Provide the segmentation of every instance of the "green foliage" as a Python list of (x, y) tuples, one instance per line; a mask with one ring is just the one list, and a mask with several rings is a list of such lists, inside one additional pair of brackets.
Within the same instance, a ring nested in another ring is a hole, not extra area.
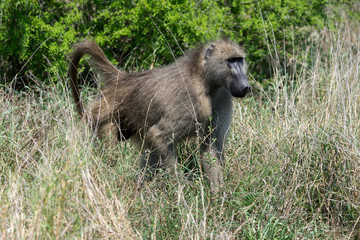
[[(256, 76), (262, 79), (270, 76), (271, 59), (277, 61), (285, 57), (286, 53), (292, 53), (293, 47), (303, 43), (304, 39), (308, 36), (310, 29), (302, 28), (313, 26), (316, 28), (321, 27), (325, 24), (326, 18), (325, 12), (328, 0), (265, 0), (263, 1), (256, 1), (249, 3), (245, 3), (242, 1), (234, 1), (230, 9), (234, 24), (229, 26), (231, 30), (229, 33), (231, 37), (244, 43), (250, 58), (254, 64), (253, 70)], [(272, 66), (276, 65), (279, 62), (272, 62)]]
[(1, 75), (7, 75), (4, 81), (9, 81), (18, 76), (25, 84), (37, 77), (45, 80), (54, 79), (48, 77), (59, 69), (65, 69), (65, 59), (64, 54), (70, 51), (71, 44), (76, 40), (78, 32), (77, 26), (81, 24), (82, 14), (78, 8), (81, 1), (76, 1), (69, 3), (54, 1), (47, 1), (41, 4), (36, 1), (20, 1), (8, 0), (1, 3), (3, 8), (2, 23), (0, 27), (0, 38), (1, 44), (6, 47), (0, 49), (1, 58), (3, 62), (0, 66)]
[[(0, 51), (1, 61), (0, 67), (2, 74), (6, 73), (8, 68), (14, 68), (9, 71), (10, 75), (14, 75), (21, 69), (21, 64), (25, 58), (26, 52), (26, 44), (27, 46), (29, 41), (30, 35), (30, 31), (31, 19), (27, 15), (36, 10), (36, 1), (18, 1), (11, 0), (0, 2), (1, 15), (0, 34), (0, 40), (1, 46)], [(8, 65), (12, 65), (11, 67)]]
[(151, 67), (166, 64), (173, 61), (175, 57), (182, 55), (185, 50), (207, 40), (226, 36), (245, 45), (252, 65), (250, 69), (255, 76), (260, 80), (271, 77), (271, 65), (270, 56), (276, 53), (278, 58), (282, 58), (292, 52), (292, 47), (302, 42), (309, 32), (304, 30), (303, 26), (323, 26), (326, 22), (326, 16), (327, 0), (297, 0), (231, 1), (217, 1), (213, 0), (199, 1), (186, 0), (178, 1), (168, 1), (142, 0), (138, 1), (116, 0), (105, 3), (97, 0), (55, 1), (38, 2), (34, 0), (26, 1), (4, 0), (0, 3), (1, 9), (0, 42), (0, 76), (5, 83), (14, 82), (27, 84), (38, 79), (42, 82), (57, 81), (56, 75), (64, 76), (66, 68), (66, 56), (70, 51), (72, 44), (84, 38), (93, 38), (101, 45), (113, 63), (117, 63), (129, 70)]
[(149, 66), (155, 62), (159, 64), (163, 64), (173, 61), (174, 57), (182, 54), (183, 49), (211, 38), (216, 38), (222, 23), (221, 19), (225, 16), (226, 8), (217, 6), (216, 1), (209, 1), (197, 2), (189, 0), (185, 1), (141, 1), (135, 4), (118, 0), (100, 11), (94, 20), (95, 24), (94, 31), (95, 40), (103, 46), (111, 46), (114, 56), (125, 58), (129, 55), (134, 56), (135, 59), (141, 59), (141, 65)]

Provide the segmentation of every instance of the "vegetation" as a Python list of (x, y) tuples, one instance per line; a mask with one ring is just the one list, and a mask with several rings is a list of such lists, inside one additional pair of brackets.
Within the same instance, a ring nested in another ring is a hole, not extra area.
[[(280, 59), (288, 54), (293, 55), (294, 46), (302, 44), (313, 28), (323, 27), (327, 22), (328, 0), (290, 0), (240, 1), (213, 0), (199, 1), (186, 0), (180, 1), (160, 1), (156, 0), (136, 1), (115, 0), (110, 2), (91, 0), (60, 1), (12, 0), (3, 0), (0, 4), (1, 11), (0, 34), (0, 74), (2, 82), (11, 83), (20, 90), (25, 85), (32, 85), (38, 81), (50, 83), (58, 80), (56, 74), (65, 71), (67, 65), (65, 55), (69, 53), (72, 44), (84, 38), (93, 38), (104, 48), (112, 61), (127, 69), (148, 68), (168, 63), (188, 49), (205, 40), (226, 36), (244, 44), (248, 51), (251, 67), (259, 82), (271, 77), (271, 58), (269, 51), (278, 54)], [(355, 0), (350, 0), (346, 5), (352, 5)], [(267, 48), (271, 37), (271, 49)]]
[[(100, 8), (96, 1), (83, 3), (79, 1), (70, 4), (60, 1), (47, 2), (40, 6), (37, 2), (19, 1), (18, 5), (2, 5), (6, 0), (0, 3), (2, 12), (20, 11), (43, 14), (52, 24), (53, 29), (46, 30), (46, 24), (41, 26), (42, 17), (34, 28), (41, 28), (43, 32), (18, 27), (19, 33), (10, 28), (5, 28), (20, 38), (13, 47), (5, 46), (4, 25), (0, 25), (1, 67), (9, 66), (12, 57), (19, 65), (13, 69), (18, 75), (13, 79), (6, 70), (2, 72), (3, 86), (0, 91), (0, 239), (7, 239), (191, 239), (360, 239), (360, 107), (360, 24), (355, 10), (360, 5), (352, 3), (351, 11), (346, 11), (346, 3), (339, 13), (342, 21), (331, 21), (298, 43), (290, 42), (292, 51), (282, 55), (279, 38), (274, 34), (278, 28), (266, 25), (267, 17), (256, 19), (266, 34), (252, 35), (248, 38), (264, 36), (264, 53), (271, 63), (270, 80), (260, 83), (253, 77), (255, 68), (251, 70), (249, 76), (253, 91), (250, 97), (235, 101), (235, 113), (225, 152), (227, 159), (224, 172), (226, 185), (221, 196), (212, 196), (204, 179), (197, 174), (192, 182), (170, 179), (160, 174), (140, 188), (136, 185), (139, 155), (130, 142), (121, 144), (111, 151), (105, 151), (98, 140), (94, 138), (75, 113), (61, 59), (63, 53), (69, 51), (69, 44), (76, 41), (82, 33), (94, 31), (80, 23), (89, 21)], [(191, 29), (174, 31), (160, 30), (165, 34), (180, 34), (163, 36), (155, 29), (172, 26), (179, 29), (189, 21), (189, 17), (177, 20), (178, 26), (149, 20), (154, 32), (144, 34), (143, 40), (155, 33), (165, 42), (154, 43), (151, 49), (148, 41), (134, 47), (130, 37), (120, 37), (119, 46), (128, 45), (128, 57), (124, 65), (128, 69), (148, 68), (169, 61), (172, 53), (176, 55), (179, 48), (173, 46), (173, 40), (184, 46), (206, 38), (206, 35), (192, 36)], [(25, 74), (33, 82), (32, 89), (25, 91), (15, 91), (12, 80), (19, 81)], [(115, 3), (110, 7), (101, 4), (101, 14), (95, 17), (99, 24), (93, 28), (100, 28), (107, 14), (105, 9), (120, 8)], [(92, 36), (104, 46), (113, 46), (117, 39), (98, 34)], [(47, 6), (52, 6), (53, 12), (60, 15), (54, 18), (41, 10)], [(155, 2), (143, 1), (147, 10), (155, 8)], [(108, 47), (107, 52), (114, 59), (120, 53)], [(92, 89), (84, 86), (84, 97), (91, 97)], [(218, 9), (226, 9), (230, 6), (225, 2), (217, 2)], [(216, 34), (221, 22), (218, 18), (217, 24), (209, 34)], [(18, 17), (14, 24), (25, 23), (28, 19)], [(59, 38), (56, 28), (63, 28), (63, 38)], [(35, 72), (37, 68), (47, 70), (45, 75)], [(185, 143), (181, 152), (187, 152), (190, 147)], [(257, 4), (269, 4), (273, 1), (262, 1)], [(129, 25), (131, 35), (136, 26)], [(148, 14), (150, 19), (156, 19), (157, 15)], [(110, 161), (114, 156), (119, 160), (115, 163)], [(103, 26), (115, 27), (115, 22)], [(186, 42), (186, 36), (196, 38)], [(27, 35), (26, 30), (38, 36)], [(140, 55), (143, 62), (135, 61)], [(14, 55), (5, 53), (11, 49)], [(195, 153), (192, 160), (198, 160)]]

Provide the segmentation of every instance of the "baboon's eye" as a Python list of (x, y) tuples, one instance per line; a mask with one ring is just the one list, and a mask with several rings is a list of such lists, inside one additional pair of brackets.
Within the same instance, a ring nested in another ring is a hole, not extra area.
[(231, 63), (238, 62), (242, 62), (243, 61), (243, 57), (235, 57), (227, 59), (228, 62)]

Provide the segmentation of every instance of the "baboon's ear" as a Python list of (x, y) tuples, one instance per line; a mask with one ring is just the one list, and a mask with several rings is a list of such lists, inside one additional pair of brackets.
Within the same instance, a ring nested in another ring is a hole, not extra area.
[(211, 44), (206, 51), (205, 56), (206, 61), (208, 59), (209, 59), (210, 56), (215, 47), (213, 44)]

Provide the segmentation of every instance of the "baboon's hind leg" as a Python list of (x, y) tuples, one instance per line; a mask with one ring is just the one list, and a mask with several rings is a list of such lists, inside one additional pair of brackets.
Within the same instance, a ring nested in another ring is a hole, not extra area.
[(115, 166), (117, 161), (120, 157), (120, 153), (117, 151), (115, 151), (115, 148), (119, 142), (118, 139), (118, 127), (113, 122), (109, 122), (97, 128), (96, 132), (98, 137), (103, 145), (104, 149), (105, 149), (106, 153), (110, 153), (110, 155), (108, 155), (107, 161), (110, 166)]
[(117, 135), (118, 130), (116, 125), (112, 122), (109, 122), (105, 124), (97, 128), (99, 129), (95, 130), (97, 131), (97, 135), (104, 145), (106, 149), (111, 149), (116, 146), (116, 145), (118, 141), (118, 133)]
[(176, 172), (177, 166), (177, 161), (175, 151), (175, 142), (171, 138), (171, 134), (168, 134), (168, 132), (162, 130), (161, 125), (158, 124), (150, 127), (146, 135), (146, 145), (149, 149), (149, 153), (144, 155), (141, 164), (141, 168), (153, 171), (157, 168), (161, 167), (165, 169), (170, 172), (173, 176)]

